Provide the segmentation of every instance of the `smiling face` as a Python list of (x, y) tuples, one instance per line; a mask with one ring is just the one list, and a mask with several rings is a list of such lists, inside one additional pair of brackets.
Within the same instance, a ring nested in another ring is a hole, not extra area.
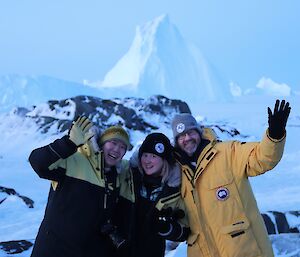
[(141, 164), (144, 171), (147, 175), (160, 176), (162, 171), (163, 165), (163, 159), (159, 156), (152, 153), (143, 152), (141, 158)]
[(177, 141), (178, 145), (188, 156), (192, 156), (196, 150), (201, 141), (201, 138), (198, 132), (194, 129), (191, 129), (187, 131), (178, 136)]
[(107, 167), (111, 167), (114, 166), (122, 159), (126, 152), (127, 146), (126, 148), (126, 144), (122, 141), (117, 139), (113, 139), (105, 142), (103, 146), (104, 159), (106, 168)]

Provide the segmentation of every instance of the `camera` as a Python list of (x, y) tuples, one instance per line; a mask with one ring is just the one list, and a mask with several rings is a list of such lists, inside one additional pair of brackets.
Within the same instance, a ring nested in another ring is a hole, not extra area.
[(117, 228), (117, 227), (112, 224), (111, 220), (107, 220), (107, 222), (103, 224), (101, 228), (101, 232), (103, 235), (107, 235), (116, 249), (118, 249), (124, 245), (126, 241), (119, 232)]

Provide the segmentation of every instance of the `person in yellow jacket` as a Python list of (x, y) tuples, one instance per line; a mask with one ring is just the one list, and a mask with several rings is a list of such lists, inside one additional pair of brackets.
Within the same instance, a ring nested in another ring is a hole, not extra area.
[(260, 175), (274, 168), (280, 160), (283, 153), (286, 135), (285, 128), (290, 111), (289, 102), (277, 100), (273, 112), (268, 107), (268, 120), (269, 126), (261, 142), (245, 142), (233, 141), (221, 142), (216, 139), (208, 129), (202, 129), (191, 114), (186, 113), (175, 115), (172, 121), (172, 129), (175, 142), (176, 158), (181, 165), (182, 175), (182, 182), (181, 193), (184, 200), (189, 218), (191, 232), (187, 240), (188, 248), (187, 247), (188, 257), (269, 257), (274, 256), (264, 223), (257, 206), (248, 178), (254, 176)]

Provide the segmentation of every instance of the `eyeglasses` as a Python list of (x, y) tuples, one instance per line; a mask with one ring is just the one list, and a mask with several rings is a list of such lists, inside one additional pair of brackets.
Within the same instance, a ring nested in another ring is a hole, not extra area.
[(178, 142), (181, 143), (184, 141), (187, 135), (190, 137), (194, 137), (198, 135), (199, 135), (197, 131), (193, 129), (189, 130), (181, 134), (178, 138)]

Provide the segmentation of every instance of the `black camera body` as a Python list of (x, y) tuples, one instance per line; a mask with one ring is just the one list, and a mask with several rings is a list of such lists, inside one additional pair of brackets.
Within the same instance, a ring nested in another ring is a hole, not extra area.
[(112, 224), (111, 220), (108, 220), (102, 225), (100, 230), (103, 235), (107, 235), (109, 238), (114, 247), (116, 247), (116, 249), (118, 249), (124, 245), (126, 241), (119, 232), (117, 228), (117, 227)]

